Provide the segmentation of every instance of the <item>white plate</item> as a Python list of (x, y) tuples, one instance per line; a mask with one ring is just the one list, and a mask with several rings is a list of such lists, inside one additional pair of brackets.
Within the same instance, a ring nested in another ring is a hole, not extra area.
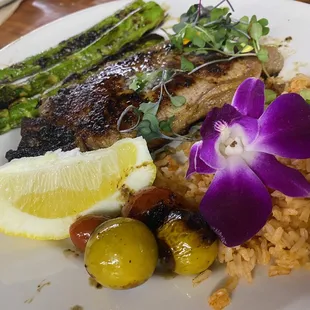
[(0, 0), (0, 8), (1, 8), (5, 6), (14, 2), (16, 0)]
[[(196, 288), (192, 288), (190, 277), (180, 277), (169, 279), (155, 277), (139, 288), (127, 291), (111, 291), (107, 289), (98, 290), (88, 285), (88, 277), (83, 267), (82, 258), (66, 257), (62, 251), (70, 246), (70, 242), (39, 242), (0, 235), (0, 310), (68, 310), (75, 305), (80, 305), (85, 310), (153, 310), (164, 309), (193, 310), (208, 309), (207, 298), (225, 276), (224, 271), (220, 269), (214, 273), (210, 279)], [(254, 14), (260, 17), (267, 17), (271, 23), (271, 36), (280, 39), (290, 36), (294, 37), (290, 49), (291, 56), (286, 60), (285, 69), (282, 74), (287, 78), (296, 72), (296, 62), (301, 63), (300, 70), (310, 75), (310, 66), (305, 64), (309, 59), (310, 44), (306, 37), (310, 28), (310, 5), (287, 0), (232, 0), (237, 17)], [(268, 278), (266, 269), (262, 268), (257, 271), (254, 283), (250, 285), (242, 282), (234, 294), (232, 304), (229, 309), (274, 310), (305, 310), (310, 308), (310, 275), (304, 271), (295, 272), (289, 276)], [(129, 1), (118, 1), (93, 7), (66, 17), (41, 28), (22, 38), (0, 51), (0, 66), (8, 65), (54, 45), (66, 38), (84, 30), (121, 7)], [(7, 150), (18, 145), (20, 131), (16, 130), (0, 137), (0, 163), (5, 163), (4, 155)], [(178, 16), (194, 2), (190, 0), (175, 1), (170, 0), (164, 2), (170, 6), (170, 15)], [(41, 292), (37, 292), (37, 287), (43, 281), (50, 282), (49, 286), (44, 286)], [(209, 4), (216, 4), (217, 0), (204, 1)]]

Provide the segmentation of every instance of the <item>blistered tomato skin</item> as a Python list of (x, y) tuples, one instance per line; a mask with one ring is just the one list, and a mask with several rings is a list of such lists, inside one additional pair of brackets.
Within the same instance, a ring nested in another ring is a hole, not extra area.
[(206, 234), (206, 230), (199, 230), (191, 229), (185, 221), (176, 219), (178, 220), (167, 221), (158, 231), (157, 236), (160, 242), (165, 245), (165, 249), (169, 249), (168, 255), (165, 259), (171, 260), (170, 264), (174, 272), (181, 275), (192, 275), (200, 273), (204, 271), (211, 266), (217, 257), (218, 251), (218, 242), (213, 237), (209, 238)]
[(127, 204), (123, 207), (122, 212), (122, 216), (133, 218), (141, 221), (147, 225), (149, 229), (155, 233), (158, 228), (162, 226), (171, 209), (181, 208), (183, 202), (181, 197), (174, 193), (170, 190), (165, 188), (161, 188), (152, 186), (139, 191), (132, 196)]
[(109, 220), (100, 225), (93, 233), (87, 244), (85, 252), (84, 260), (87, 271), (98, 283), (105, 287), (118, 290), (134, 288), (146, 282), (152, 275), (156, 267), (158, 259), (158, 250), (156, 241), (154, 236), (147, 226), (141, 222), (133, 219), (119, 218)]
[(141, 190), (137, 192), (131, 197), (129, 201), (122, 210), (123, 217), (137, 218), (142, 214), (155, 207), (161, 204), (167, 207), (171, 208), (175, 208), (181, 205), (181, 197), (178, 196), (170, 190), (165, 188), (161, 188), (153, 186), (146, 188)]
[(88, 241), (92, 233), (99, 225), (108, 220), (108, 218), (103, 216), (95, 215), (88, 215), (80, 217), (75, 223), (73, 223), (70, 227), (70, 236), (71, 240), (77, 249), (83, 252), (85, 251), (86, 244)]
[(204, 220), (198, 210), (190, 206), (179, 196), (168, 189), (155, 187), (154, 186), (142, 190), (134, 194), (122, 210), (122, 215), (141, 220), (155, 234), (159, 247), (159, 259), (164, 269), (169, 270), (181, 275), (192, 275), (200, 273), (210, 267), (217, 257), (218, 249), (218, 244), (216, 236), (209, 226)]

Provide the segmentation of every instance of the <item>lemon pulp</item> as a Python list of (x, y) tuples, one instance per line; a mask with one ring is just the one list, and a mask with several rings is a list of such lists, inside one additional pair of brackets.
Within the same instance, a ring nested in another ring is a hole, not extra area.
[[(116, 192), (119, 186), (130, 172), (136, 161), (137, 153), (135, 148), (132, 144), (128, 143), (115, 150), (111, 150), (107, 156), (103, 156), (100, 161), (92, 163), (87, 162), (77, 165), (75, 169), (68, 169), (68, 167), (61, 168), (62, 171), (51, 171), (52, 177), (46, 173), (38, 174), (29, 187), (30, 190), (37, 188), (47, 189), (42, 192), (33, 192), (23, 194), (14, 202), (14, 206), (22, 211), (32, 215), (44, 218), (55, 218), (68, 216), (76, 214), (88, 209)], [(66, 176), (68, 183), (65, 188), (59, 186), (54, 190), (49, 190), (50, 187), (48, 181), (57, 179), (57, 173), (61, 176)], [(27, 176), (23, 176), (15, 186), (10, 188), (12, 191), (7, 193), (12, 197), (16, 196), (15, 189), (17, 188), (22, 189), (20, 185), (25, 184)], [(99, 174), (101, 181), (92, 179)], [(91, 190), (89, 184), (91, 184)]]
[[(119, 208), (126, 200), (125, 193), (138, 190), (153, 183), (156, 173), (156, 169), (153, 163), (145, 141), (141, 138), (134, 139), (124, 139), (117, 142), (110, 148), (84, 153), (78, 153), (63, 152), (61, 157), (58, 152), (52, 152), (43, 156), (19, 159), (0, 167), (0, 215), (3, 214), (4, 219), (0, 220), (0, 230), (12, 234), (23, 235), (40, 239), (56, 239), (67, 237), (67, 226), (74, 221), (78, 215), (90, 209), (101, 210), (109, 204)], [(44, 231), (43, 222), (52, 230), (53, 222), (61, 226), (62, 235), (56, 237), (52, 231)], [(31, 221), (42, 224), (42, 228), (29, 228)], [(5, 214), (10, 214), (13, 218), (9, 220)], [(27, 233), (29, 229), (35, 233)], [(20, 228), (17, 221), (21, 221)], [(16, 232), (16, 227), (21, 230)], [(42, 229), (42, 236), (39, 234)]]

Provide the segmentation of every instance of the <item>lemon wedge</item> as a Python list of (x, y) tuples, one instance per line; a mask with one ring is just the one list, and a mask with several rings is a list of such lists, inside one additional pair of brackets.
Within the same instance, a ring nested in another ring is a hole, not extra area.
[(0, 231), (7, 234), (43, 240), (57, 240), (67, 238), (69, 234), (69, 228), (79, 215), (91, 213), (119, 213), (121, 207), (127, 200), (130, 194), (152, 184), (156, 175), (156, 168), (149, 153), (146, 142), (143, 138), (128, 139), (118, 141), (109, 148), (82, 153), (77, 149), (66, 152), (57, 151), (48, 153), (43, 156), (25, 158), (14, 160), (0, 167)]

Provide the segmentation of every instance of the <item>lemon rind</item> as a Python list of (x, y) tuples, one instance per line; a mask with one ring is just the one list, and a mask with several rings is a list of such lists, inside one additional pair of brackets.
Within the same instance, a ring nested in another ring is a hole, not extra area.
[[(106, 214), (110, 216), (114, 216), (118, 215), (122, 207), (126, 202), (128, 198), (127, 194), (151, 185), (154, 181), (156, 177), (156, 167), (148, 150), (146, 142), (143, 138), (138, 137), (134, 139), (129, 138), (118, 141), (110, 149), (117, 148), (119, 144), (129, 142), (134, 143), (137, 149), (137, 158), (136, 163), (128, 177), (120, 185), (121, 188), (108, 198), (98, 203), (93, 207), (73, 216), (53, 219), (44, 218), (40, 218), (24, 212), (16, 208), (8, 201), (0, 198), (0, 231), (8, 235), (20, 236), (32, 239), (43, 240), (60, 240), (69, 237), (69, 226), (81, 215), (95, 213)], [(21, 172), (20, 168), (24, 167), (22, 170), (38, 168), (41, 164), (46, 170), (46, 165), (50, 163), (52, 165), (55, 161), (59, 164), (59, 160), (63, 155), (63, 160), (67, 162), (66, 158), (70, 158), (72, 164), (72, 158), (76, 158), (77, 161), (93, 158), (90, 153), (97, 152), (98, 156), (102, 155), (102, 152), (107, 152), (107, 148), (106, 150), (93, 151), (86, 153), (82, 153), (78, 150), (74, 150), (67, 152), (56, 152), (50, 153), (35, 159), (31, 158), (24, 159), (28, 162), (33, 159), (34, 165), (23, 165), (24, 160), (20, 159), (0, 167), (0, 172), (6, 173), (6, 169), (11, 165), (14, 166), (13, 172)]]

